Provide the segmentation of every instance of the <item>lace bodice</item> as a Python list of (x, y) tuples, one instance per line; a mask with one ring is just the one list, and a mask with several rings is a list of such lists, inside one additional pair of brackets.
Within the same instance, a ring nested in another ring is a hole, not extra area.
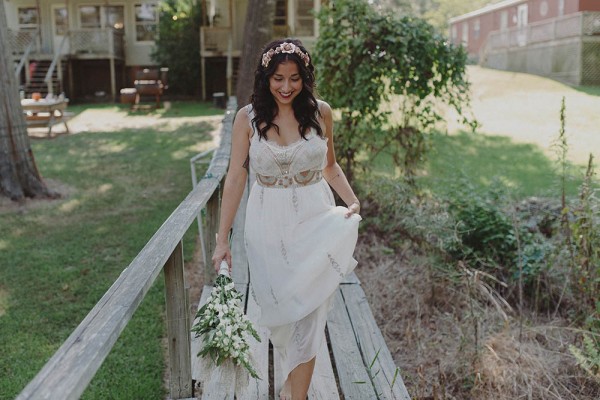
[[(292, 175), (307, 171), (321, 171), (326, 164), (327, 140), (319, 137), (313, 129), (306, 137), (308, 139), (301, 139), (287, 146), (282, 146), (274, 142), (263, 139), (259, 139), (259, 135), (255, 126), (252, 126), (253, 134), (249, 151), (250, 161), (250, 167), (258, 174), (268, 176), (273, 176)], [(250, 124), (254, 115), (253, 111), (247, 106)]]

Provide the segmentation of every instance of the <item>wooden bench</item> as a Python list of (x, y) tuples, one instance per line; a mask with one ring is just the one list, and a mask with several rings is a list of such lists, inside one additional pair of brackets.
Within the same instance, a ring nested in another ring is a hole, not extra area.
[(68, 99), (42, 99), (38, 100), (26, 99), (22, 99), (21, 103), (27, 127), (41, 127), (48, 128), (47, 136), (51, 136), (52, 126), (59, 124), (64, 124), (67, 134), (69, 130), (65, 116), (65, 111), (68, 104)]

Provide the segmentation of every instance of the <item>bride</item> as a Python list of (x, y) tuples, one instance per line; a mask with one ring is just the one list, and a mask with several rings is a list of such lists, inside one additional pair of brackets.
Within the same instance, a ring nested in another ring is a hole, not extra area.
[[(249, 170), (257, 176), (249, 195), (245, 225), (245, 240), (250, 272), (251, 292), (260, 308), (259, 324), (269, 329), (271, 341), (279, 359), (285, 381), (279, 397), (285, 400), (306, 398), (314, 368), (316, 355), (324, 340), (327, 313), (331, 305), (331, 298), (343, 277), (354, 269), (356, 262), (352, 257), (358, 234), (360, 203), (335, 159), (332, 110), (327, 103), (316, 99), (314, 94), (315, 80), (311, 57), (299, 40), (287, 39), (269, 43), (264, 49), (255, 72), (253, 93), (249, 104), (238, 111), (233, 126), (231, 160), (223, 192), (218, 239), (212, 260), (217, 270), (222, 259), (232, 265), (228, 237), (246, 182)], [(348, 207), (335, 207), (332, 187)]]

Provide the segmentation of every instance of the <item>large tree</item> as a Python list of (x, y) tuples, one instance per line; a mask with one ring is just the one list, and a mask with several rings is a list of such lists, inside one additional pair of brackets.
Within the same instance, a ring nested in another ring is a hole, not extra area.
[(260, 56), (260, 52), (263, 46), (269, 42), (273, 34), (273, 24), (275, 9), (275, 0), (249, 0), (248, 5), (244, 29), (244, 39), (242, 53), (239, 66), (236, 90), (236, 94), (239, 106), (245, 105), (248, 101), (253, 88), (254, 76), (254, 72)]
[(21, 200), (25, 197), (49, 197), (53, 195), (43, 181), (36, 166), (28, 135), (24, 117), (21, 108), (9, 41), (4, 2), (0, 0), (0, 148), (0, 195), (7, 196), (16, 201)]

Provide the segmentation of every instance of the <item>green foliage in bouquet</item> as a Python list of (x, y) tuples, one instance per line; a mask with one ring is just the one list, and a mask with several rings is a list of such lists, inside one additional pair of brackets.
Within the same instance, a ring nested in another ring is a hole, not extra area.
[(214, 361), (218, 367), (227, 360), (232, 360), (235, 365), (244, 367), (252, 377), (260, 379), (252, 363), (248, 339), (250, 335), (260, 342), (260, 337), (243, 311), (241, 303), (242, 295), (234, 288), (234, 284), (231, 278), (220, 274), (216, 279), (215, 284), (205, 305), (200, 308), (196, 314), (197, 322), (192, 328), (197, 337), (203, 337), (203, 345), (198, 354), (199, 357), (207, 357)]

